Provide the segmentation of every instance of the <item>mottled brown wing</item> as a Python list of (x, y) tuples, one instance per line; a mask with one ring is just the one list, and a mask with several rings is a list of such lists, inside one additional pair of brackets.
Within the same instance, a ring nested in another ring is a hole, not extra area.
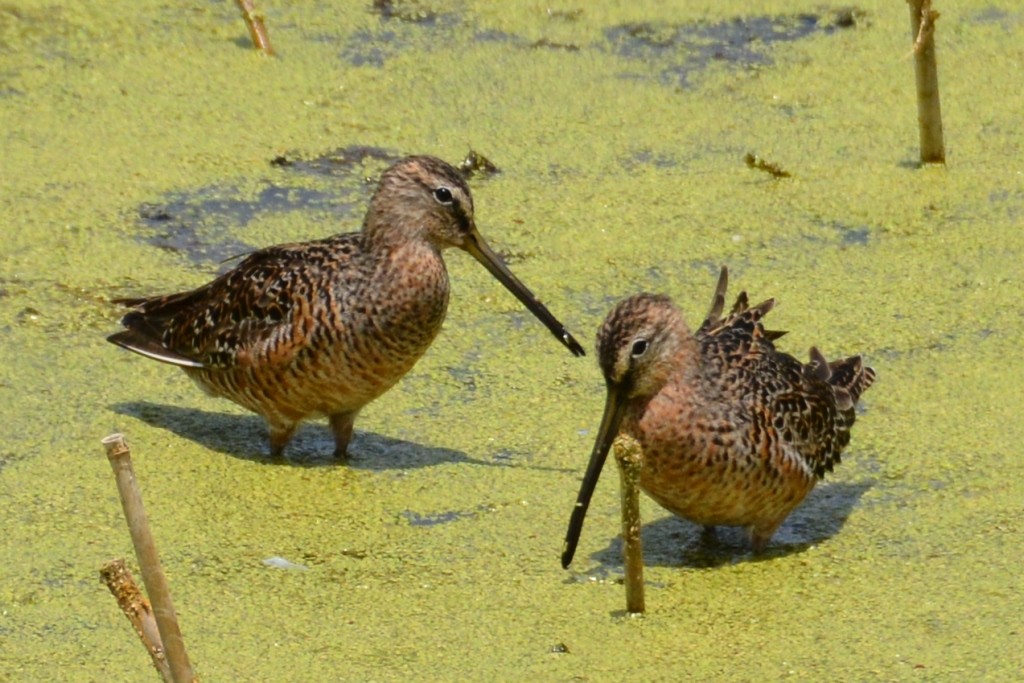
[(849, 410), (851, 418), (848, 422), (837, 408), (829, 386), (816, 380), (792, 390), (772, 397), (768, 415), (772, 426), (783, 442), (794, 447), (808, 467), (819, 478), (823, 477), (826, 471), (832, 471), (835, 465), (840, 462), (842, 450), (849, 444), (853, 410)]
[[(714, 330), (721, 327), (727, 321), (722, 316), (724, 309), (728, 284), (728, 267), (722, 266), (709, 312), (696, 333), (697, 338), (709, 334)], [(749, 300), (746, 292), (741, 290), (729, 314), (729, 319), (743, 313), (749, 309)], [(767, 341), (772, 341), (785, 335), (786, 331), (779, 331), (767, 330), (762, 327), (760, 333)], [(774, 305), (774, 301), (761, 303), (759, 307), (768, 306), (758, 314), (757, 319), (766, 314)]]
[[(119, 302), (136, 308), (122, 319), (127, 330), (110, 338), (113, 342), (167, 362), (212, 368), (229, 368), (267, 359), (267, 351), (272, 349), (274, 362), (287, 363), (308, 340), (303, 327), (318, 299), (346, 280), (358, 281), (359, 234), (347, 234), (312, 243), (276, 245), (250, 254), (236, 267), (204, 286), (188, 292), (145, 299), (126, 299)], [(162, 358), (159, 349), (166, 351)]]
[[(745, 292), (741, 293), (728, 317), (716, 319), (711, 315), (697, 333), (705, 363), (718, 374), (723, 391), (742, 391), (742, 395), (726, 396), (726, 401), (744, 404), (750, 408), (751, 427), (755, 434), (774, 433), (775, 437), (796, 450), (810, 471), (819, 477), (839, 462), (841, 451), (849, 443), (849, 429), (853, 422), (852, 401), (840, 408), (837, 401), (837, 391), (846, 391), (841, 385), (831, 386), (833, 376), (857, 387), (856, 396), (870, 383), (870, 378), (853, 379), (857, 372), (842, 365), (839, 374), (813, 349), (810, 363), (805, 365), (792, 356), (775, 349), (773, 341), (784, 333), (765, 330), (761, 320), (775, 306), (772, 299), (750, 308)], [(713, 304), (712, 313), (722, 308)], [(856, 400), (852, 391), (846, 397)]]
[[(760, 321), (774, 307), (774, 300), (770, 299), (750, 308), (746, 291), (739, 293), (728, 316), (722, 318), (727, 284), (727, 270), (723, 266), (712, 302), (710, 312), (695, 335), (700, 344), (704, 364), (718, 376), (724, 391), (743, 391), (752, 390), (760, 396), (768, 387), (788, 382), (794, 373), (799, 374), (799, 363), (786, 361), (789, 357), (779, 358), (769, 335)], [(727, 402), (744, 403), (745, 396), (725, 396)]]

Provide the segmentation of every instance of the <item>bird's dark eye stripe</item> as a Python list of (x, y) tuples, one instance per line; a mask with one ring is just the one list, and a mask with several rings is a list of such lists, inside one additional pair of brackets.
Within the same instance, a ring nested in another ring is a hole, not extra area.
[(443, 204), (451, 204), (453, 201), (453, 196), (451, 190), (448, 188), (443, 186), (437, 188), (432, 192), (436, 200)]

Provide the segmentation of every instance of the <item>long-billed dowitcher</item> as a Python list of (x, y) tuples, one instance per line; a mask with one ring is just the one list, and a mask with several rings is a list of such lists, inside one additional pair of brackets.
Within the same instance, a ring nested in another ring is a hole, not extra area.
[(785, 333), (766, 330), (760, 320), (775, 306), (772, 298), (752, 308), (742, 291), (728, 316), (722, 317), (728, 277), (723, 266), (709, 315), (694, 335), (668, 296), (641, 293), (615, 305), (597, 332), (597, 352), (607, 389), (606, 404), (594, 447), (571, 518), (562, 555), (563, 568), (569, 565), (574, 555), (587, 509), (610, 446), (621, 429), (640, 445), (640, 488), (670, 512), (708, 527), (719, 525), (748, 527), (755, 550), (762, 549), (785, 518), (800, 503), (826, 471), (831, 471), (848, 443), (857, 399), (873, 382), (875, 373), (857, 355), (830, 363), (813, 347), (807, 365), (775, 349), (773, 341)]
[(269, 424), (271, 455), (279, 457), (300, 422), (312, 416), (327, 416), (335, 441), (335, 456), (345, 458), (356, 416), (363, 407), (384, 393), (412, 368), (440, 331), (448, 305), (450, 283), (441, 251), (457, 246), (473, 256), (508, 289), (576, 356), (585, 355), (582, 347), (538, 299), (510, 271), (482, 238), (475, 226), (472, 193), (462, 176), (447, 163), (429, 156), (411, 156), (396, 163), (382, 174), (360, 231), (309, 242), (276, 245), (252, 253), (235, 268), (196, 290), (165, 296), (116, 300), (134, 309), (121, 319), (125, 330), (108, 337), (111, 342), (142, 355), (179, 366), (209, 394), (227, 398), (264, 417)]

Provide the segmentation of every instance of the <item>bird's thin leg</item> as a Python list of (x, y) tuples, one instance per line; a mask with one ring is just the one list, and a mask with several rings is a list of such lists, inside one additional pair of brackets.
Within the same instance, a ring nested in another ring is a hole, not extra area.
[(297, 423), (279, 423), (277, 424), (270, 424), (270, 433), (269, 437), (270, 445), (270, 453), (272, 458), (279, 459), (283, 457), (285, 447), (291, 439), (297, 427)]
[(766, 525), (751, 528), (750, 532), (751, 538), (752, 548), (755, 554), (759, 554), (765, 550), (773, 535), (784, 519), (783, 518)]
[(329, 421), (330, 427), (334, 435), (336, 446), (334, 454), (335, 458), (339, 460), (346, 460), (348, 457), (347, 449), (353, 434), (353, 426), (358, 410), (353, 412), (337, 413), (329, 416)]

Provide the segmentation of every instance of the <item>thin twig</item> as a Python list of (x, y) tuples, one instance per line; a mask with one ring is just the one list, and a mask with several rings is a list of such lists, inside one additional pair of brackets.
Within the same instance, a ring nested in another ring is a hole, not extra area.
[(151, 600), (157, 626), (174, 683), (192, 683), (196, 679), (187, 655), (171, 598), (166, 578), (162, 570), (132, 466), (130, 450), (122, 434), (112, 434), (102, 440), (116, 480), (125, 517), (128, 525), (146, 589)]
[(917, 96), (921, 163), (945, 163), (945, 157), (934, 39), (935, 31), (935, 22), (940, 14), (931, 9), (931, 0), (908, 0), (912, 30)]
[(788, 178), (792, 176), (787, 170), (786, 172), (778, 163), (768, 161), (752, 153), (747, 153), (744, 157), (744, 162), (750, 168), (768, 173), (775, 178)]
[(123, 559), (116, 559), (105, 563), (100, 570), (100, 577), (117, 601), (121, 609), (132, 625), (165, 683), (175, 683), (167, 661), (152, 607), (135, 582)]
[(242, 16), (250, 35), (253, 44), (256, 49), (269, 56), (273, 56), (275, 53), (273, 48), (270, 43), (269, 38), (262, 14), (258, 13), (252, 0), (236, 0), (238, 6), (242, 13)]
[(645, 610), (643, 567), (643, 553), (641, 535), (641, 523), (639, 503), (639, 482), (641, 467), (641, 447), (633, 438), (621, 434), (613, 444), (615, 458), (619, 467), (622, 516), (622, 526), (625, 578), (624, 582), (626, 595), (626, 612), (632, 614), (642, 614)]

